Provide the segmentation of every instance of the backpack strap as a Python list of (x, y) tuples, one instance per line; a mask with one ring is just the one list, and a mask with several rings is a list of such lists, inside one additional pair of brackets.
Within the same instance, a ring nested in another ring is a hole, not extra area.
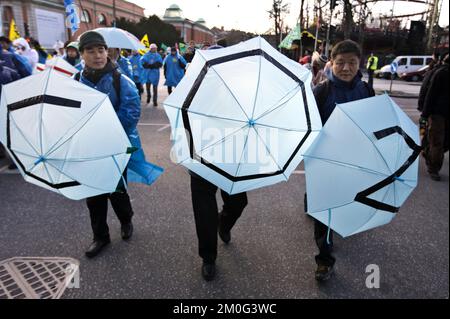
[(121, 90), (121, 86), (120, 83), (122, 74), (121, 73), (121, 72), (116, 69), (114, 69), (113, 74), (113, 86), (116, 92), (116, 94), (120, 105)]

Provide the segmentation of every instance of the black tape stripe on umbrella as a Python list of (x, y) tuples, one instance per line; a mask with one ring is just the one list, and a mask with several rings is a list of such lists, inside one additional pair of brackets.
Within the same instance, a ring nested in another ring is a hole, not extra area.
[(11, 153), (18, 164), (26, 175), (37, 180), (42, 183), (55, 189), (60, 189), (78, 186), (82, 185), (76, 181), (54, 184), (31, 173), (27, 171), (23, 164), (15, 153), (11, 148), (10, 123), (10, 112), (16, 110), (43, 103), (55, 105), (64, 107), (79, 108), (81, 107), (81, 102), (64, 98), (48, 95), (41, 95), (26, 99), (21, 101), (7, 105), (8, 112), (7, 117), (7, 147)]
[[(190, 154), (191, 158), (196, 160), (221, 175), (233, 182), (237, 182), (275, 176), (283, 174), (312, 132), (311, 121), (304, 82), (284, 66), (260, 48), (217, 58), (206, 62), (199, 74), (188, 94), (182, 106), (182, 115), (183, 123), (188, 135)], [(308, 130), (305, 136), (297, 147), (292, 155), (284, 166), (282, 170), (272, 173), (252, 175), (236, 177), (229, 174), (201, 157), (196, 153), (188, 111), (195, 96), (208, 72), (209, 68), (215, 65), (232, 61), (251, 56), (261, 56), (278, 68), (301, 86), (305, 110), (305, 114), (307, 122)]]
[(394, 213), (398, 213), (400, 208), (378, 201), (368, 198), (372, 194), (378, 191), (399, 179), (402, 174), (414, 163), (420, 154), (422, 148), (414, 142), (414, 141), (399, 125), (394, 127), (388, 128), (374, 133), (375, 137), (380, 140), (389, 136), (397, 133), (402, 136), (405, 140), (406, 144), (413, 150), (413, 153), (401, 167), (393, 174), (387, 178), (371, 187), (361, 192), (356, 195), (355, 200), (356, 201), (374, 208), (377, 209)]
[(81, 102), (65, 98), (49, 95), (39, 95), (33, 97), (22, 100), (8, 105), (7, 107), (9, 111), (12, 111), (25, 108), (31, 106), (44, 103), (64, 107), (77, 108), (81, 108)]

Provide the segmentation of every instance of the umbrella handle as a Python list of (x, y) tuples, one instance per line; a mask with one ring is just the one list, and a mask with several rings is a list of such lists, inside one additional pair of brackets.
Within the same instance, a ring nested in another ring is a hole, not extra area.
[(328, 223), (327, 240), (327, 244), (330, 245), (330, 238), (331, 226), (330, 228), (331, 224), (331, 209), (329, 209), (328, 212)]

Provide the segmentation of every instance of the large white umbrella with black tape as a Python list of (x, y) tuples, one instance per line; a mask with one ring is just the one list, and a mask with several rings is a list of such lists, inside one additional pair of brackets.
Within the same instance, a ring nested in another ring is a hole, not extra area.
[(302, 160), (302, 154), (312, 143), (321, 129), (321, 122), (310, 84), (312, 75), (309, 71), (280, 53), (260, 36), (231, 47), (213, 50), (198, 50), (185, 76), (175, 90), (164, 102), (165, 109), (171, 124), (174, 142), (173, 159), (230, 194), (234, 194), (286, 181)]
[(130, 159), (130, 155), (134, 150), (112, 106), (108, 96), (74, 80), (52, 69), (48, 69), (40, 73), (3, 86), (0, 107), (0, 139), (16, 164), (25, 180), (32, 183), (76, 200), (101, 194), (114, 192)]
[(418, 175), (419, 155), (421, 151), (418, 127), (411, 120), (389, 96), (383, 95), (375, 97), (337, 105), (316, 141), (304, 155), (308, 198), (307, 209), (309, 214), (344, 237), (356, 234), (391, 222), (417, 185)]

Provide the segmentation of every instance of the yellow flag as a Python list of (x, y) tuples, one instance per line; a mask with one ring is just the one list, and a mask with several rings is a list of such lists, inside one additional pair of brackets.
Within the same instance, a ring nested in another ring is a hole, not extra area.
[(10, 25), (9, 39), (12, 41), (13, 41), (21, 37), (17, 29), (17, 27), (15, 23), (14, 19), (12, 19)]
[(141, 43), (147, 48), (144, 50), (139, 50), (139, 52), (142, 56), (143, 55), (149, 51), (150, 45), (149, 41), (148, 36), (146, 33), (141, 40)]

